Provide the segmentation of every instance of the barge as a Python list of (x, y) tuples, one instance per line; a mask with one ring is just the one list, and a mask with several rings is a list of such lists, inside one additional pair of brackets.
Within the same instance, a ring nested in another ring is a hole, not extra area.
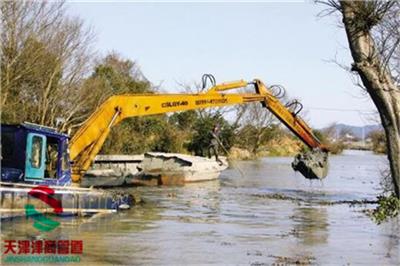
[[(69, 159), (68, 143), (69, 139), (68, 135), (62, 134), (51, 128), (28, 123), (16, 125), (1, 125), (1, 151), (0, 216), (1, 220), (25, 215), (30, 211), (25, 208), (33, 205), (38, 212), (46, 213), (51, 210), (58, 215), (71, 215), (101, 212), (115, 212), (122, 209), (129, 209), (133, 203), (133, 198), (130, 194), (93, 189), (87, 189), (73, 186), (71, 180), (71, 163)], [(63, 211), (54, 211), (54, 204)]]

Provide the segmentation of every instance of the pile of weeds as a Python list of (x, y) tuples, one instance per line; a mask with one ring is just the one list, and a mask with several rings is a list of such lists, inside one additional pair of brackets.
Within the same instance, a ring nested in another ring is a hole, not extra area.
[(378, 203), (376, 208), (371, 210), (366, 211), (369, 216), (378, 224), (388, 220), (388, 219), (393, 218), (399, 215), (400, 207), (400, 200), (393, 192), (391, 195), (387, 196), (378, 196)]

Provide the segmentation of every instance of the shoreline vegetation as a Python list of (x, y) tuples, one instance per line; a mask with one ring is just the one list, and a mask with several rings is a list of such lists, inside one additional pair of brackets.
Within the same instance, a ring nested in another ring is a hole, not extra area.
[(304, 145), (302, 144), (300, 140), (297, 140), (293, 137), (287, 136), (279, 137), (272, 139), (258, 149), (256, 153), (251, 152), (250, 150), (244, 147), (239, 147), (235, 146), (231, 148), (230, 153), (227, 159), (238, 160), (254, 160), (263, 157), (273, 157), (290, 156), (294, 156), (300, 152), (304, 149)]
[[(277, 157), (294, 156), (306, 149), (305, 145), (300, 140), (293, 136), (286, 135), (282, 136), (278, 135), (266, 142), (263, 146), (259, 147), (256, 153), (252, 152), (247, 148), (242, 146), (235, 146), (231, 148), (228, 158), (234, 160), (254, 160), (263, 157)], [(326, 132), (323, 132), (315, 130), (314, 133), (329, 150), (330, 154), (337, 155), (348, 149), (353, 150), (366, 150), (371, 151), (375, 154), (386, 154), (386, 152), (383, 132), (377, 131), (372, 132), (368, 145), (360, 145), (359, 142), (349, 142), (341, 139), (333, 141)]]

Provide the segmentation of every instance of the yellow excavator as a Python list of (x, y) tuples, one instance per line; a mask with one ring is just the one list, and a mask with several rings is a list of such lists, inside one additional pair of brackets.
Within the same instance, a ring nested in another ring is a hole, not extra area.
[[(250, 82), (242, 80), (231, 82), (216, 84), (214, 78), (210, 75), (205, 75), (202, 80), (209, 78), (212, 82), (212, 86), (208, 90), (193, 94), (140, 94), (116, 95), (109, 98), (92, 114), (72, 138), (69, 144), (70, 159), (72, 163), (72, 182), (79, 182), (85, 173), (91, 166), (110, 132), (111, 128), (126, 118), (159, 114), (205, 108), (259, 102), (270, 111), (292, 132), (304, 143), (309, 147), (310, 151), (297, 155), (292, 165), (295, 170), (301, 172), (307, 179), (321, 179), (327, 176), (328, 162), (328, 151), (313, 134), (311, 129), (298, 115), (302, 107), (300, 103), (296, 101), (285, 105), (279, 99), (278, 94), (257, 79)], [(254, 93), (227, 92), (236, 89), (246, 88), (250, 86), (254, 88)]]

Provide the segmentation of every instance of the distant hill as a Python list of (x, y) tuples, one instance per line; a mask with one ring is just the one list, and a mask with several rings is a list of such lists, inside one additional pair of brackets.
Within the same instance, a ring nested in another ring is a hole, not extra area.
[[(373, 125), (359, 126), (353, 126), (339, 123), (339, 124), (334, 125), (335, 133), (338, 137), (339, 136), (344, 132), (348, 133), (362, 140), (363, 136), (367, 137), (370, 132), (378, 130), (382, 130), (382, 126), (378, 124)], [(322, 129), (323, 130), (327, 128)]]

